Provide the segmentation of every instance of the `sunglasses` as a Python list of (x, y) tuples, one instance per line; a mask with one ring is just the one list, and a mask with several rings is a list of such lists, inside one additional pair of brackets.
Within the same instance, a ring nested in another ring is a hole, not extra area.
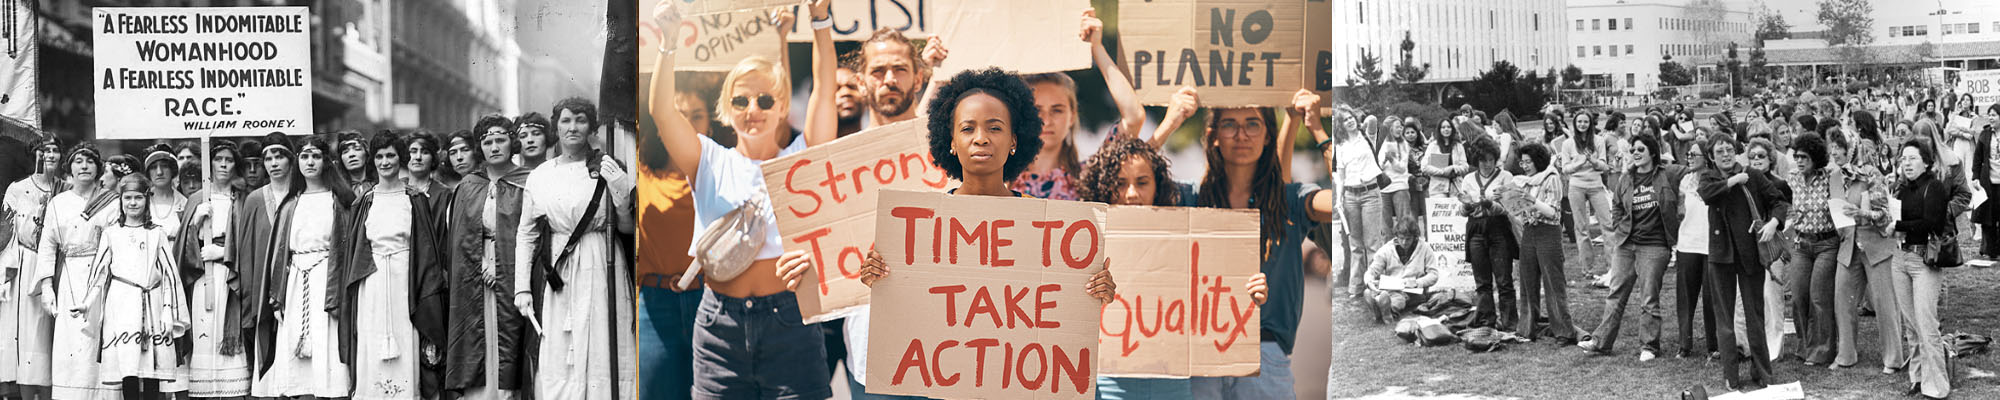
[[(775, 104), (775, 99), (771, 96), (767, 94), (761, 94), (756, 97), (756, 103), (759, 109), (764, 110), (771, 110)], [(731, 101), (731, 105), (737, 110), (744, 110), (750, 105), (751, 99), (744, 96), (735, 96)]]

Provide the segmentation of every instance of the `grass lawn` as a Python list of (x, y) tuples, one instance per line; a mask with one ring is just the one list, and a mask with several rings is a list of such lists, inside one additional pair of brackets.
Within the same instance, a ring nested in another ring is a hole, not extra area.
[[(1513, 345), (1497, 353), (1473, 354), (1456, 345), (1426, 348), (1413, 347), (1395, 338), (1388, 325), (1374, 325), (1367, 310), (1342, 296), (1333, 301), (1331, 334), (1333, 338), (1329, 398), (1463, 395), (1539, 399), (1670, 399), (1692, 385), (1706, 385), (1712, 395), (1724, 392), (1720, 363), (1703, 357), (1676, 359), (1678, 328), (1675, 323), (1673, 271), (1670, 265), (1661, 294), (1663, 311), (1661, 359), (1638, 362), (1638, 292), (1630, 298), (1624, 324), (1612, 356), (1593, 356), (1573, 346), (1560, 346), (1549, 340)], [(1874, 321), (1861, 320), (1857, 345), (1861, 352), (1857, 367), (1837, 371), (1805, 366), (1795, 358), (1782, 358), (1774, 363), (1770, 385), (1801, 381), (1810, 399), (1870, 399), (1901, 398), (1907, 374), (1882, 375)], [(1943, 333), (1964, 332), (1991, 336), (2000, 330), (2000, 268), (1979, 269), (1963, 267), (1947, 270), (1945, 295), (1940, 311)], [(2000, 380), (1991, 371), (2000, 371), (2000, 360), (1990, 353), (1959, 358), (1960, 372), (1954, 379), (1953, 399), (2000, 399)], [(1605, 313), (1604, 299), (1610, 290), (1592, 288), (1582, 282), (1584, 268), (1573, 245), (1565, 245), (1567, 275), (1573, 282), (1568, 288), (1570, 310), (1577, 325), (1592, 329)], [(1969, 241), (1962, 248), (1976, 255), (1977, 244)], [(1786, 346), (1795, 346), (1795, 338), (1787, 338)], [(1697, 353), (1704, 344), (1696, 337)]]

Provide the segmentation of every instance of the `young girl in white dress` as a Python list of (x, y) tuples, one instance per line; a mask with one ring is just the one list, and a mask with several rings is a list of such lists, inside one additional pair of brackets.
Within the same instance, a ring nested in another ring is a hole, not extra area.
[(174, 341), (189, 330), (190, 320), (168, 229), (153, 222), (151, 207), (152, 193), (146, 176), (131, 174), (117, 180), (116, 190), (120, 214), (117, 222), (102, 229), (93, 261), (88, 266), (85, 280), (78, 282), (87, 288), (81, 302), (72, 304), (67, 311), (68, 316), (88, 318), (93, 315), (101, 318), (101, 327), (94, 336), (98, 337), (99, 380), (105, 385), (121, 385), (126, 398), (162, 399), (162, 387), (172, 385), (184, 387)]

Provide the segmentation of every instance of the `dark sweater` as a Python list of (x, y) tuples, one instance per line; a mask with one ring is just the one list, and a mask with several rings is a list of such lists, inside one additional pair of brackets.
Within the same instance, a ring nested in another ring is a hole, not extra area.
[(1919, 246), (1928, 244), (1932, 236), (1936, 235), (1949, 225), (1948, 208), (1951, 197), (1943, 183), (1937, 180), (1932, 172), (1925, 172), (1913, 181), (1906, 182), (1897, 189), (1896, 198), (1902, 202), (1900, 217), (1894, 227), (1895, 231), (1904, 233), (1902, 244), (1906, 246)]

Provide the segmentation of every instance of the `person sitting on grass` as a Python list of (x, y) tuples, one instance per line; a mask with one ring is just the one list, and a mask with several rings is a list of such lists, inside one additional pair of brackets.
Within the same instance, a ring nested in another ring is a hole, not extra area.
[(1419, 225), (1411, 217), (1398, 217), (1394, 224), (1392, 241), (1382, 246), (1370, 256), (1364, 278), (1367, 288), (1365, 293), (1378, 324), (1398, 320), (1412, 312), (1416, 307), (1427, 301), (1430, 288), (1438, 282), (1438, 273), (1429, 263), (1431, 256), (1428, 246), (1422, 246)]

